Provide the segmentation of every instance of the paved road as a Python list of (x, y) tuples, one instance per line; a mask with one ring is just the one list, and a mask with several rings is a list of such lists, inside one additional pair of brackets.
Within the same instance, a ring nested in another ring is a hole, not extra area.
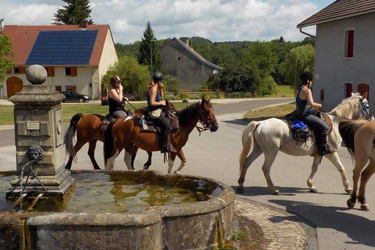
[[(335, 249), (373, 249), (375, 245), (375, 238), (373, 234), (375, 230), (375, 212), (362, 212), (358, 208), (350, 210), (346, 208), (346, 201), (349, 197), (344, 192), (339, 172), (324, 158), (315, 177), (315, 184), (318, 189), (318, 194), (309, 193), (306, 183), (312, 162), (312, 157), (298, 157), (290, 156), (280, 153), (277, 158), (271, 171), (271, 175), (275, 184), (283, 194), (282, 196), (274, 196), (267, 190), (265, 180), (261, 168), (263, 161), (262, 156), (251, 166), (247, 174), (245, 184), (245, 192), (241, 197), (273, 206), (301, 216), (317, 227), (318, 249), (328, 250)], [(221, 105), (216, 105), (215, 109), (219, 122), (219, 129), (216, 133), (204, 132), (200, 137), (197, 132), (193, 131), (184, 149), (187, 160), (187, 164), (181, 173), (199, 175), (216, 179), (234, 187), (237, 187), (238, 171), (238, 157), (242, 148), (241, 135), (245, 125), (241, 120), (244, 111), (262, 106), (288, 101), (284, 99), (256, 99), (251, 101)], [(14, 166), (14, 159), (15, 151), (12, 145), (0, 146), (0, 171)], [(92, 169), (87, 154), (87, 146), (79, 152), (77, 163), (73, 164), (73, 169)], [(339, 152), (342, 161), (347, 170), (347, 175), (351, 181), (353, 164), (345, 148), (341, 148)], [(153, 163), (150, 169), (166, 172), (168, 167), (162, 160), (162, 155), (154, 152)], [(370, 207), (375, 207), (375, 177), (369, 181), (367, 196)], [(140, 151), (134, 164), (139, 170), (146, 159), (146, 154)], [(98, 143), (96, 153), (99, 165), (102, 161), (102, 144)], [(116, 162), (115, 169), (125, 169), (121, 154)], [(6, 134), (14, 132), (10, 131), (0, 131), (0, 138)], [(174, 169), (178, 167), (178, 161), (176, 161)], [(2, 140), (0, 145), (4, 145)]]

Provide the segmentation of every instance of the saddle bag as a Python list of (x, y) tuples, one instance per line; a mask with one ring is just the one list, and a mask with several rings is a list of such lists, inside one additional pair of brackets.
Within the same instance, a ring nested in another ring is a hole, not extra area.
[(311, 133), (306, 124), (299, 120), (295, 120), (291, 126), (291, 128), (293, 139), (295, 139), (297, 142), (302, 141), (306, 142), (310, 137), (311, 139)]

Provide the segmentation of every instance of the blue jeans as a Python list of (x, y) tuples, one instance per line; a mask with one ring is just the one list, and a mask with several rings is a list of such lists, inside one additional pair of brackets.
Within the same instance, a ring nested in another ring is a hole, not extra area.
[(320, 132), (323, 135), (328, 135), (329, 131), (329, 128), (325, 122), (323, 121), (318, 117), (313, 114), (304, 114), (306, 115), (302, 115), (301, 120), (305, 123), (311, 128), (315, 130)]

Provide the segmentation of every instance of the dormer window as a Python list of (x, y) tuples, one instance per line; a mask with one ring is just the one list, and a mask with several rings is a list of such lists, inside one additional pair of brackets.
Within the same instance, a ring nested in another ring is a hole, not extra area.
[(354, 29), (349, 29), (345, 31), (345, 58), (353, 58), (354, 56)]

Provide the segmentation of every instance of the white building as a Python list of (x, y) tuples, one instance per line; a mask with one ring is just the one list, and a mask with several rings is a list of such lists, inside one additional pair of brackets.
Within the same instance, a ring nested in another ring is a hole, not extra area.
[(53, 85), (57, 91), (71, 90), (86, 95), (93, 99), (100, 99), (102, 95), (105, 95), (102, 83), (102, 79), (109, 67), (113, 65), (118, 61), (113, 38), (109, 25), (91, 25), (84, 24), (80, 25), (32, 26), (6, 25), (0, 31), (10, 36), (14, 55), (13, 61), (15, 65), (12, 70), (8, 70), (2, 94), (3, 97), (9, 97), (20, 91), (23, 85), (27, 80), (25, 74), (27, 67), (33, 64), (38, 64), (42, 65), (47, 69), (48, 75), (46, 83)]
[(322, 103), (325, 110), (330, 110), (341, 102), (346, 97), (350, 96), (352, 92), (368, 93), (371, 110), (375, 112), (375, 67), (373, 66), (375, 53), (375, 0), (338, 0), (297, 25), (298, 28), (316, 25), (315, 66), (315, 78), (313, 87), (315, 100)]

